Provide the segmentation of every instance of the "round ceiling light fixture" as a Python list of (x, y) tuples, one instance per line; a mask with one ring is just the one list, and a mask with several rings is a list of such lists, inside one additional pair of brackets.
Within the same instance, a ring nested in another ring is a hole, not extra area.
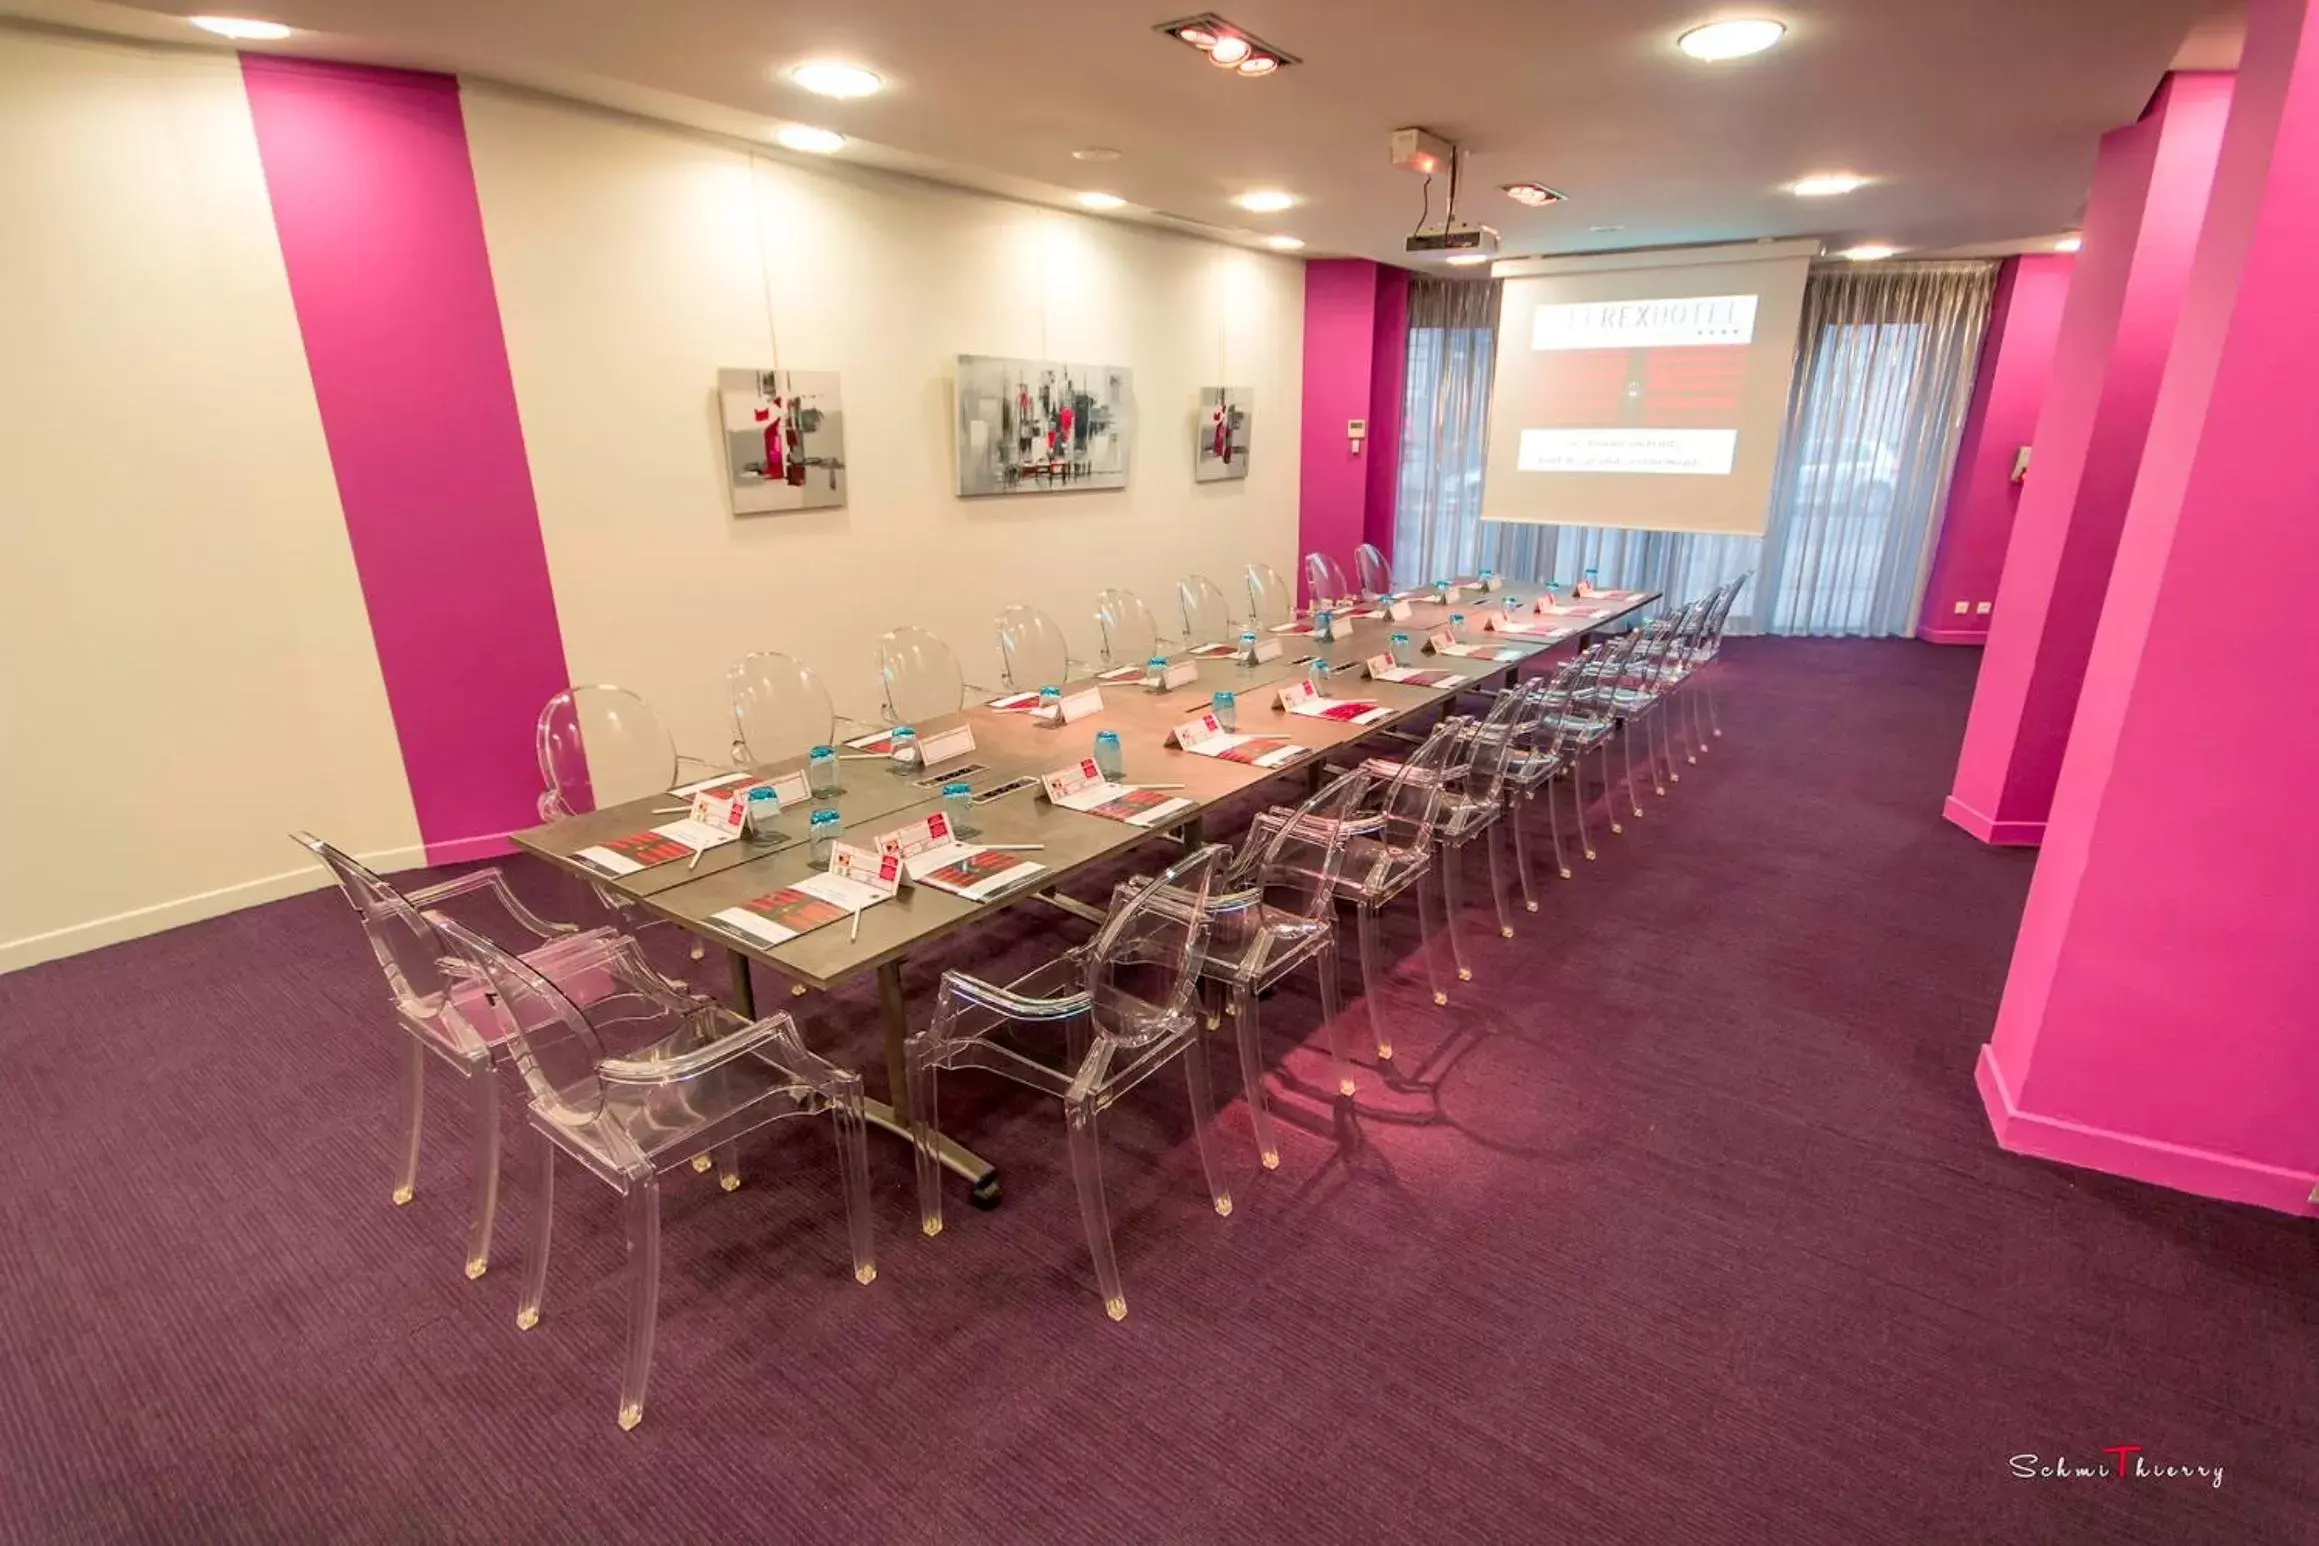
[(2056, 241), (2053, 245), (2053, 250), (2058, 253), (2071, 254), (2076, 253), (2082, 249), (2082, 238), (2077, 235), (2070, 235)]
[(1217, 41), (1217, 35), (1206, 27), (1188, 26), (1177, 31), (1175, 35), (1185, 43), (1203, 50), (1211, 49)]
[(1268, 55), (1257, 53), (1243, 60), (1237, 67), (1237, 74), (1246, 77), (1257, 77), (1271, 74), (1279, 68), (1279, 61)]
[(1102, 191), (1085, 191), (1075, 194), (1076, 202), (1084, 208), (1093, 211), (1111, 211), (1125, 207), (1127, 201), (1118, 195)]
[(1849, 173), (1824, 173), (1804, 177), (1791, 184), (1789, 191), (1796, 196), (1806, 198), (1836, 197), (1851, 193), (1867, 185), (1870, 179)]
[(1896, 256), (1898, 249), (1890, 245), (1875, 243), (1855, 245), (1839, 254), (1850, 261), (1861, 262), (1879, 261)]
[(797, 65), (788, 72), (790, 79), (800, 87), (821, 96), (843, 100), (859, 99), (876, 94), (886, 84), (879, 75), (862, 67), (835, 60), (813, 60)]
[(1206, 50), (1212, 63), (1222, 67), (1235, 68), (1250, 57), (1252, 52), (1251, 46), (1245, 39), (1229, 35), (1216, 37)]
[(281, 23), (255, 19), (218, 16), (195, 16), (187, 19), (195, 26), (211, 33), (237, 41), (278, 41), (293, 36), (294, 29)]
[(775, 134), (776, 142), (789, 150), (813, 154), (831, 154), (841, 149), (846, 143), (845, 136), (823, 128), (795, 124), (782, 126)]
[(1706, 62), (1718, 62), (1751, 56), (1770, 49), (1781, 41), (1787, 29), (1784, 23), (1767, 18), (1739, 18), (1713, 22), (1690, 29), (1678, 37), (1677, 46), (1690, 57)]
[(1302, 239), (1291, 235), (1280, 234), (1264, 237), (1265, 246), (1277, 251), (1288, 252), (1302, 250), (1307, 245)]
[(1298, 200), (1292, 195), (1285, 192), (1272, 190), (1255, 190), (1236, 197), (1231, 201), (1242, 209), (1254, 213), (1265, 214), (1282, 212), (1296, 206)]

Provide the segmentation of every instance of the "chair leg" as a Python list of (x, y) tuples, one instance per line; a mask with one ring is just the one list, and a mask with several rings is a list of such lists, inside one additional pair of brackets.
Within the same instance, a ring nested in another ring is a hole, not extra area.
[(1584, 757), (1582, 750), (1572, 756), (1569, 781), (1574, 811), (1579, 833), (1581, 852), (1589, 862), (1596, 861), (1597, 852), (1593, 843), (1587, 817), (1587, 803), (1584, 792)]
[(1604, 801), (1609, 813), (1610, 829), (1613, 835), (1623, 834), (1623, 826), (1619, 818), (1620, 808), (1615, 785), (1612, 765), (1611, 734), (1607, 733), (1599, 744)]
[(1333, 938), (1316, 958), (1321, 1006), (1328, 1033), (1333, 1070), (1340, 1095), (1350, 1096), (1355, 1093), (1354, 1078), (1342, 1018), (1339, 992), (1337, 953)]
[(1720, 738), (1724, 733), (1720, 725), (1717, 697), (1711, 685), (1708, 685), (1706, 694), (1708, 715), (1714, 738)]
[(1485, 845), (1489, 886), (1501, 938), (1510, 939), (1514, 933), (1503, 883), (1500, 851), (1504, 844), (1503, 828), (1509, 818), (1502, 815), (1485, 834)]
[(1098, 1286), (1107, 1316), (1116, 1321), (1125, 1319), (1127, 1306), (1115, 1259), (1102, 1185), (1095, 1099), (1091, 1096), (1066, 1105), (1065, 1113), (1072, 1169)]
[(1410, 885), (1417, 895), (1420, 915), (1421, 936), (1419, 953), (1433, 1002), (1437, 1007), (1449, 1003), (1448, 993), (1442, 984), (1435, 958), (1435, 943), (1440, 931), (1440, 925), (1435, 915), (1439, 903), (1427, 881), (1432, 878), (1421, 873)]
[[(1213, 1206), (1220, 1216), (1230, 1216), (1233, 1205), (1226, 1180), (1217, 1162), (1212, 1132), (1215, 1125), (1214, 1101), (1205, 1036), (1195, 1033), (1182, 1056), (1193, 1121), (1193, 1136)], [(1255, 1043), (1254, 993), (1247, 995), (1248, 1012), (1243, 1015), (1243, 1033), (1249, 1045)], [(1261, 1097), (1261, 1080), (1253, 1086), (1252, 1111)], [(1277, 1165), (1277, 1149), (1270, 1164)]]
[(630, 1317), (618, 1421), (623, 1430), (633, 1429), (641, 1420), (652, 1358), (656, 1326), (659, 1280), (659, 1192), (657, 1176), (633, 1177), (627, 1201), (630, 1286)]
[[(1534, 914), (1539, 911), (1532, 878), (1532, 868), (1527, 849), (1526, 827), (1522, 819), (1524, 808), (1531, 800), (1526, 794), (1520, 801), (1509, 800), (1506, 819), (1512, 826), (1515, 863), (1526, 911)], [(1553, 809), (1552, 792), (1549, 786), (1548, 810), (1551, 819)], [(1559, 837), (1556, 833), (1557, 862), (1559, 866)]]
[(729, 1193), (738, 1189), (741, 1184), (739, 1168), (739, 1146), (737, 1142), (729, 1142), (715, 1146), (715, 1157), (719, 1173), (719, 1183), (722, 1190)]
[[(1263, 1064), (1256, 995), (1238, 987), (1233, 990), (1236, 1040), (1251, 1124), (1263, 1168), (1276, 1169), (1279, 1163), (1278, 1145), (1263, 1085)], [(1187, 1061), (1204, 1063), (1204, 1040), (1187, 1055)], [(1205, 1138), (1201, 1139), (1203, 1158), (1206, 1152)]]
[(1693, 676), (1687, 680), (1685, 698), (1689, 714), (1686, 750), (1687, 760), (1695, 765), (1699, 756), (1706, 753), (1700, 702), (1701, 692), (1694, 666)]
[(1627, 802), (1634, 818), (1641, 819), (1645, 813), (1639, 801), (1634, 777), (1633, 756), (1634, 742), (1638, 727), (1635, 718), (1629, 717), (1624, 724), (1621, 739), (1623, 754)]
[(415, 1036), (408, 1036), (402, 1093), (402, 1105), (406, 1128), (396, 1183), (391, 1196), (395, 1206), (407, 1205), (414, 1198), (424, 1114), (424, 1080), (428, 1052)]
[[(1669, 728), (1667, 703), (1663, 696), (1649, 711), (1656, 739), (1646, 744), (1656, 748), (1651, 759), (1657, 793), (1663, 797), (1667, 794), (1666, 783), (1680, 782), (1680, 775), (1675, 766)], [(1663, 756), (1666, 770), (1663, 780), (1658, 777), (1659, 764)]]
[(500, 1169), (500, 1095), (493, 1064), (487, 1060), (469, 1070), (468, 1085), (476, 1107), (475, 1194), (471, 1215), (465, 1271), (470, 1280), (480, 1278), (487, 1269), (498, 1200)]
[(520, 1330), (531, 1330), (539, 1321), (552, 1236), (554, 1205), (556, 1147), (544, 1132), (535, 1132), (537, 1160), (536, 1194), (533, 1200), (516, 1324)]
[(914, 1041), (905, 1047), (906, 1078), (909, 1085), (921, 1230), (927, 1236), (939, 1235), (943, 1227), (940, 1166), (936, 1145), (938, 1076), (930, 1057)]
[(1549, 776), (1544, 788), (1550, 832), (1555, 860), (1555, 867), (1558, 877), (1566, 880), (1571, 878), (1560, 830), (1559, 816), (1554, 789), (1555, 777)]
[(1381, 1063), (1390, 1061), (1393, 1054), (1390, 1036), (1385, 1027), (1379, 993), (1383, 980), (1377, 918), (1372, 908), (1362, 905), (1356, 909), (1363, 992), (1378, 1057)]
[(1442, 844), (1437, 851), (1440, 857), (1439, 869), (1446, 914), (1446, 929), (1457, 978), (1460, 982), (1472, 981), (1472, 972), (1463, 949), (1460, 919), (1463, 907), (1462, 845)]

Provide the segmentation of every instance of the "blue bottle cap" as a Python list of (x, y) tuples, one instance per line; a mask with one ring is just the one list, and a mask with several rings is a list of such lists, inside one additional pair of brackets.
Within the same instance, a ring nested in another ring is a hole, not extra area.
[(834, 748), (826, 745), (812, 747), (809, 753), (809, 758), (814, 760), (830, 758), (836, 755)]
[(1235, 701), (1235, 694), (1229, 690), (1218, 690), (1212, 694), (1212, 704), (1220, 706), (1230, 704)]
[(841, 819), (840, 812), (830, 809), (818, 809), (811, 812), (809, 819), (810, 826), (817, 828), (837, 825)]
[(777, 800), (778, 796), (775, 790), (767, 786), (761, 786), (750, 789), (747, 797), (750, 802), (762, 800)]
[(891, 734), (893, 738), (908, 737), (915, 737), (916, 732), (913, 727), (905, 725), (895, 727)]
[(942, 791), (943, 798), (969, 797), (972, 793), (972, 787), (970, 783), (959, 781), (944, 784)]
[(1048, 685), (1040, 687), (1039, 692), (1041, 698), (1060, 698), (1060, 690), (1058, 686)]

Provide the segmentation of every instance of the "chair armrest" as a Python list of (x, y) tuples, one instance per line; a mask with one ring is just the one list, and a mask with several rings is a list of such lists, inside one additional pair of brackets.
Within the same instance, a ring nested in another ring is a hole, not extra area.
[(518, 900), (507, 886), (500, 868), (491, 866), (409, 894), (406, 899), (415, 907), (423, 911), (451, 898), (488, 890), (514, 921), (541, 940), (576, 934), (580, 931), (575, 924), (551, 922), (540, 918)]
[(664, 1087), (690, 1082), (744, 1055), (758, 1055), (824, 1095), (842, 1099), (859, 1096), (861, 1076), (827, 1061), (805, 1047), (790, 1016), (784, 1013), (751, 1023), (676, 1057), (653, 1060), (606, 1059), (597, 1065), (598, 1076), (610, 1083), (640, 1087)]
[(956, 970), (944, 972), (941, 984), (941, 997), (959, 999), (975, 1006), (1018, 1020), (1057, 1020), (1091, 1012), (1093, 996), (1085, 990), (1057, 998), (1031, 998)]

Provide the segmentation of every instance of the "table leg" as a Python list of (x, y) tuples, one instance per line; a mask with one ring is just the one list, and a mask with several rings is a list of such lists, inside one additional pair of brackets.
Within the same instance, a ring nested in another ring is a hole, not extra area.
[(900, 961), (895, 959), (880, 966), (877, 973), (877, 988), (889, 1102), (898, 1120), (906, 1126), (911, 1118), (911, 1098), (907, 1083), (904, 1048), (908, 1030)]
[(745, 1018), (753, 1021), (757, 1017), (750, 959), (739, 950), (727, 950), (736, 1011)]
[[(882, 1035), (891, 1104), (872, 1099), (864, 1100), (864, 1118), (870, 1125), (912, 1142), (910, 1095), (904, 1060), (907, 1020), (899, 960), (881, 965), (877, 978)], [(995, 1167), (972, 1151), (937, 1132), (935, 1154), (940, 1165), (970, 1182), (970, 1200), (977, 1209), (996, 1209), (1000, 1200), (999, 1177)]]

